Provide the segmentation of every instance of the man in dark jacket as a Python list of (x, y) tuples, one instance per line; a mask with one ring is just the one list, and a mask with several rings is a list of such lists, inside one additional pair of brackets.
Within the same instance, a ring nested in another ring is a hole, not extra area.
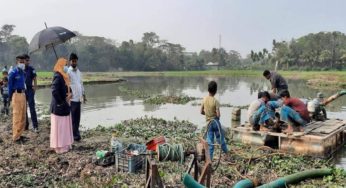
[(288, 86), (286, 80), (279, 74), (273, 71), (265, 70), (263, 73), (263, 75), (266, 79), (270, 81), (271, 85), (271, 89), (274, 94), (280, 95), (280, 93), (284, 90), (288, 90)]
[[(26, 54), (25, 54), (22, 56), (26, 59), (24, 60), (25, 64), (25, 77), (26, 93), (25, 91), (27, 103), (29, 107), (30, 111), (31, 118), (34, 132), (38, 133), (38, 126), (37, 115), (35, 107), (35, 92), (37, 89), (37, 77), (35, 69), (31, 66), (29, 65), (30, 63), (30, 56)], [(27, 110), (26, 111), (26, 125), (25, 130), (28, 130), (29, 128), (29, 122)]]

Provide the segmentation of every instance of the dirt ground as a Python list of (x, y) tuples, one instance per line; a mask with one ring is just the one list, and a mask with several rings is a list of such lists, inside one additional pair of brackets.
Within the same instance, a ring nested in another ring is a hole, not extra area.
[[(157, 134), (173, 134), (180, 139), (182, 143), (195, 142), (191, 139), (185, 139), (193, 136), (187, 128), (179, 129), (180, 124), (184, 126), (191, 125), (186, 122), (170, 122), (163, 120), (148, 118), (125, 121), (120, 125), (110, 128), (105, 128), (99, 127), (95, 129), (82, 132), (82, 141), (74, 143), (71, 151), (64, 154), (57, 154), (49, 148), (49, 119), (39, 121), (40, 131), (38, 134), (30, 130), (25, 132), (26, 141), (19, 143), (12, 143), (11, 123), (9, 119), (6, 119), (1, 119), (0, 130), (0, 187), (143, 187), (145, 183), (144, 169), (139, 173), (134, 174), (122, 173), (117, 173), (114, 165), (107, 167), (98, 166), (93, 163), (96, 151), (102, 149), (108, 149), (111, 131), (115, 129), (129, 142), (142, 142), (148, 139), (140, 136), (145, 134), (147, 130), (153, 129), (158, 130)], [(296, 155), (285, 154), (278, 151), (263, 147), (262, 148), (247, 146), (232, 142), (228, 139), (228, 145), (231, 151), (227, 154), (222, 156), (220, 166), (213, 175), (212, 183), (213, 187), (230, 187), (243, 178), (257, 179), (259, 182), (266, 183), (282, 176), (313, 168), (334, 167), (328, 161)], [(176, 162), (159, 162), (159, 169), (160, 175), (167, 187), (182, 187), (181, 180), (181, 175), (186, 169), (188, 161), (181, 165)], [(346, 179), (338, 169), (332, 176), (323, 179), (306, 181), (294, 186), (299, 187), (322, 187), (327, 186), (342, 187), (346, 186)], [(167, 131), (167, 127), (179, 126)], [(159, 126), (166, 128), (158, 129)], [(143, 127), (150, 127), (144, 130)], [(180, 130), (175, 133), (174, 130)], [(141, 126), (134, 126), (140, 124)]]

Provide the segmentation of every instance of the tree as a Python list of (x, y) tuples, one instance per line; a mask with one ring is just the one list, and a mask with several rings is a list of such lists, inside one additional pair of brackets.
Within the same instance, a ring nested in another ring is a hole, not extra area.
[(241, 62), (241, 57), (240, 53), (234, 50), (230, 50), (228, 54), (227, 65), (225, 66), (232, 67), (239, 67), (239, 66)]
[(0, 32), (0, 42), (7, 42), (13, 31), (15, 27), (15, 25), (12, 25), (6, 24), (2, 26)]
[(155, 44), (159, 43), (159, 37), (156, 33), (152, 32), (148, 32), (144, 33), (142, 38), (142, 42), (148, 46), (153, 47), (154, 47)]

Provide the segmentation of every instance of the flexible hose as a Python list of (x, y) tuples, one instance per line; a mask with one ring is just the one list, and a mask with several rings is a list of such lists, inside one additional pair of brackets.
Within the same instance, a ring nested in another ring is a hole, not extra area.
[(317, 178), (333, 174), (331, 169), (312, 169), (314, 170), (309, 170), (301, 172), (300, 172), (290, 175), (280, 178), (267, 184), (265, 184), (261, 186), (258, 187), (263, 188), (276, 188), (285, 187), (290, 184), (294, 184), (306, 179), (311, 178)]
[[(317, 178), (329, 175), (333, 174), (332, 173), (332, 169), (324, 168), (326, 169), (316, 169), (300, 172), (286, 176), (279, 178), (278, 179), (266, 184), (260, 186), (257, 188), (284, 188), (288, 185), (297, 183), (306, 179), (313, 178)], [(254, 187), (253, 182), (248, 179), (244, 179), (246, 180), (242, 180), (235, 184), (234, 188), (238, 188), (243, 187), (250, 188)]]
[(200, 184), (196, 181), (195, 181), (193, 177), (187, 173), (184, 173), (183, 176), (183, 184), (184, 184), (186, 188), (206, 188), (206, 187)]
[(339, 93), (340, 97), (341, 96), (346, 94), (346, 90), (341, 90)]
[(249, 179), (245, 179), (243, 180), (242, 180), (236, 183), (233, 187), (234, 188), (253, 188), (254, 186), (253, 182), (251, 182), (253, 181)]

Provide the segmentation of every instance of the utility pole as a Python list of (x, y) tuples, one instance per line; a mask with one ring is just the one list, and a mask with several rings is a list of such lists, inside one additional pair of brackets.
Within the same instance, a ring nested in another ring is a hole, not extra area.
[(219, 49), (221, 49), (221, 34), (219, 34)]
[(218, 71), (219, 70), (221, 61), (221, 34), (219, 34), (219, 61), (217, 67)]

